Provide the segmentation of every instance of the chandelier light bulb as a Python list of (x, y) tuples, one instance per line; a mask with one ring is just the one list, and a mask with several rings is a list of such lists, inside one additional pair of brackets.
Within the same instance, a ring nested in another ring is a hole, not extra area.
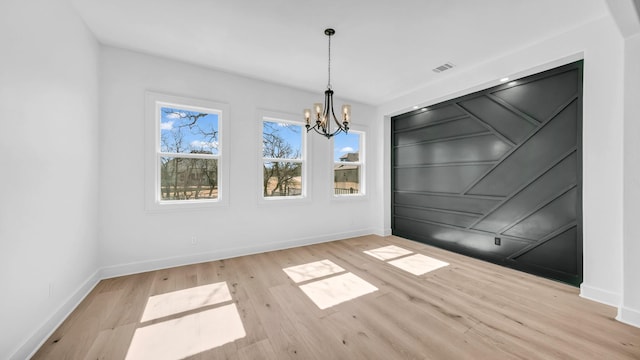
[(311, 111), (310, 109), (304, 109), (304, 117), (306, 125), (310, 125), (310, 121)]
[(346, 104), (342, 106), (343, 122), (344, 123), (348, 124), (350, 120), (351, 112), (351, 105)]
[(320, 103), (315, 103), (313, 106), (316, 119), (317, 122), (319, 120), (322, 113), (322, 104)]

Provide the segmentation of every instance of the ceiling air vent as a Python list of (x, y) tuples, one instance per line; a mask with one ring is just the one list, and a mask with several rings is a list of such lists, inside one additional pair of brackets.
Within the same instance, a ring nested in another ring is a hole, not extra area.
[(454, 64), (450, 63), (446, 63), (433, 69), (432, 70), (437, 73), (439, 73), (445, 71), (454, 67)]

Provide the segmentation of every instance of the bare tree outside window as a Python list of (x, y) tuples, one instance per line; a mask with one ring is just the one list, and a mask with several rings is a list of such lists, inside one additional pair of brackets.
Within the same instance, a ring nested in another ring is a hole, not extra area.
[(263, 121), (263, 197), (292, 196), (302, 196), (302, 133), (302, 126), (285, 122)]
[(162, 107), (160, 122), (160, 200), (183, 200), (218, 199), (218, 114), (192, 111), (176, 108)]

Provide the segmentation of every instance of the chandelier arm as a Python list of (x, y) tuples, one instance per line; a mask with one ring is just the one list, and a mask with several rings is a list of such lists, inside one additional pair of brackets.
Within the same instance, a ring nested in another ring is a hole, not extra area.
[(333, 107), (333, 98), (332, 100), (333, 91), (329, 89), (328, 88), (325, 92), (325, 101), (324, 114), (325, 122), (324, 127), (323, 127), (326, 134), (332, 133), (331, 132), (331, 126), (330, 111), (332, 111)]
[(330, 138), (342, 132), (348, 132), (343, 128), (338, 128), (335, 132), (331, 133), (324, 131), (324, 130), (320, 125), (316, 124), (313, 126), (304, 126), (306, 127), (306, 131), (309, 132), (312, 130), (321, 135), (329, 139)]
[(329, 138), (333, 136), (333, 134), (330, 134), (323, 131), (318, 130), (318, 128), (314, 127), (314, 130), (319, 134), (326, 137), (327, 138)]

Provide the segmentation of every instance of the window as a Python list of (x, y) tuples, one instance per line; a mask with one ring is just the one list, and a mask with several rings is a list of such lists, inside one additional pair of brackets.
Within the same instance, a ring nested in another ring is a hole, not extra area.
[(222, 138), (224, 105), (202, 100), (197, 100), (152, 93), (147, 93), (147, 109), (149, 145), (148, 170), (147, 208), (154, 209), (188, 205), (207, 206), (220, 202), (225, 181), (223, 163)]
[(333, 137), (334, 144), (333, 175), (334, 181), (333, 192), (335, 196), (364, 195), (363, 179), (364, 169), (364, 132), (350, 129), (348, 133), (339, 133)]
[(262, 171), (263, 175), (261, 184), (262, 199), (302, 198), (306, 195), (305, 156), (306, 151), (305, 136), (306, 132), (302, 123), (298, 122), (269, 117), (262, 117)]

